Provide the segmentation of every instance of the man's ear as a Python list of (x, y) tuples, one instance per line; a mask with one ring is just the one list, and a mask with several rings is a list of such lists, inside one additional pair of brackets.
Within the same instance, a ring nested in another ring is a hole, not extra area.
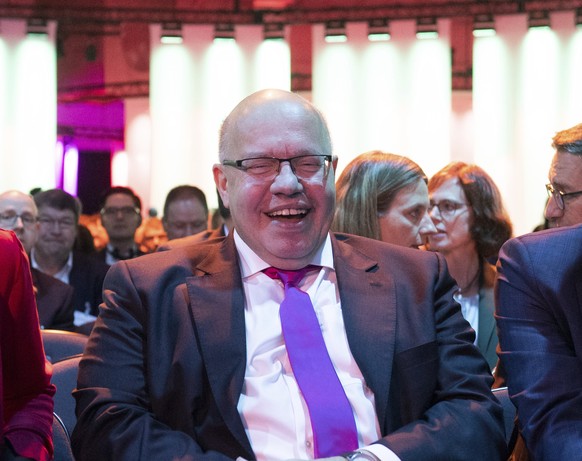
[(334, 155), (333, 157), (332, 155), (332, 166), (334, 173), (337, 171), (338, 157)]
[(216, 187), (219, 194), (225, 207), (229, 209), (229, 201), (227, 187), (227, 179), (225, 174), (223, 170), (223, 166), (219, 164), (215, 164), (213, 167), (213, 173)]

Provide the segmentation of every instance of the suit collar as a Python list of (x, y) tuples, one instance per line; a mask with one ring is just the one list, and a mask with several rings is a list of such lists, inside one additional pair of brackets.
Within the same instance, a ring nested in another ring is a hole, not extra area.
[(377, 415), (383, 432), (386, 413), (395, 347), (396, 317), (396, 288), (395, 281), (384, 268), (380, 268), (378, 262), (365, 255), (349, 244), (349, 237), (339, 235), (332, 237), (334, 260), (346, 332), (351, 351), (363, 375), (367, 385), (374, 393)]
[(207, 373), (211, 391), (217, 406), (227, 427), (239, 442), (246, 459), (254, 459), (254, 455), (237, 410), (237, 405), (243, 386), (246, 360), (246, 337), (244, 317), (244, 296), (238, 263), (233, 263), (237, 257), (232, 235), (216, 245), (216, 250), (210, 252), (207, 257), (198, 264), (194, 271), (196, 275), (189, 277), (186, 281), (194, 323)]
[[(211, 251), (194, 269), (195, 275), (186, 280), (197, 335), (199, 339), (212, 393), (225, 423), (247, 453), (246, 459), (255, 458), (237, 409), (237, 404), (243, 387), (246, 359), (246, 335), (244, 317), (244, 294), (234, 241), (232, 234), (216, 245), (216, 250)], [(377, 413), (382, 432), (386, 415), (395, 344), (396, 310), (396, 285), (385, 269), (381, 271), (378, 263), (344, 241), (349, 239), (332, 235), (331, 239), (344, 321), (350, 349), (363, 375), (367, 385), (374, 393)]]

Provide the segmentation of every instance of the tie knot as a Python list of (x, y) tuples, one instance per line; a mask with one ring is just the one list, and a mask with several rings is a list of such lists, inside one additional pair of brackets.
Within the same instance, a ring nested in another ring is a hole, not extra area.
[(318, 266), (310, 265), (298, 270), (287, 270), (270, 267), (263, 271), (266, 275), (273, 279), (280, 279), (284, 285), (295, 286), (304, 278), (305, 274), (311, 271), (318, 269)]

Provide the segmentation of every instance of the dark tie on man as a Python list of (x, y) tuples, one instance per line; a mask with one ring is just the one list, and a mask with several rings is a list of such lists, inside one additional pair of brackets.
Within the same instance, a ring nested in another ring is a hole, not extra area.
[(294, 375), (308, 408), (314, 437), (314, 453), (316, 458), (340, 455), (358, 449), (357, 432), (352, 409), (331, 361), (324, 341), (319, 322), (308, 294), (296, 287), (308, 271), (319, 269), (315, 266), (309, 266), (300, 270), (294, 271), (269, 268), (264, 271), (271, 278), (281, 280), (285, 287), (285, 297), (280, 306), (280, 317), (286, 348)]

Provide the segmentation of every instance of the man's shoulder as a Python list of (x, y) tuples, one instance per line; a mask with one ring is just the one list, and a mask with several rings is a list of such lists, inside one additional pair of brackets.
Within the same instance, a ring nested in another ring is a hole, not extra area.
[(582, 224), (572, 226), (549, 229), (522, 235), (508, 240), (504, 245), (505, 250), (512, 247), (521, 246), (528, 248), (528, 250), (543, 249), (550, 247), (571, 247), (582, 252)]
[(415, 257), (425, 258), (427, 254), (434, 254), (434, 252), (420, 250), (415, 248), (411, 248), (388, 243), (378, 240), (351, 234), (339, 233), (333, 233), (333, 235), (340, 244), (345, 244), (366, 252), (377, 252)]
[(504, 244), (500, 251), (499, 262), (500, 269), (506, 276), (543, 280), (552, 286), (556, 280), (571, 281), (575, 286), (582, 273), (582, 224), (577, 226), (551, 229), (523, 235), (509, 240)]
[(186, 247), (210, 240), (224, 238), (224, 236), (219, 230), (215, 229), (213, 230), (209, 230), (203, 231), (197, 234), (168, 241), (164, 244), (159, 247), (157, 251), (166, 251), (168, 250)]
[(337, 233), (332, 234), (340, 248), (350, 248), (372, 260), (380, 262), (388, 261), (392, 265), (400, 265), (403, 269), (407, 267), (416, 267), (417, 264), (427, 267), (430, 261), (434, 262), (440, 257), (435, 252), (406, 247), (388, 243), (373, 239), (350, 234)]
[(124, 261), (132, 270), (140, 270), (145, 269), (158, 272), (165, 270), (165, 268), (177, 267), (181, 266), (192, 268), (199, 265), (204, 261), (215, 260), (227, 260), (231, 258), (223, 252), (227, 247), (225, 237), (212, 239), (187, 241), (193, 236), (183, 238), (181, 244), (175, 246), (162, 248), (157, 251), (139, 257)]

